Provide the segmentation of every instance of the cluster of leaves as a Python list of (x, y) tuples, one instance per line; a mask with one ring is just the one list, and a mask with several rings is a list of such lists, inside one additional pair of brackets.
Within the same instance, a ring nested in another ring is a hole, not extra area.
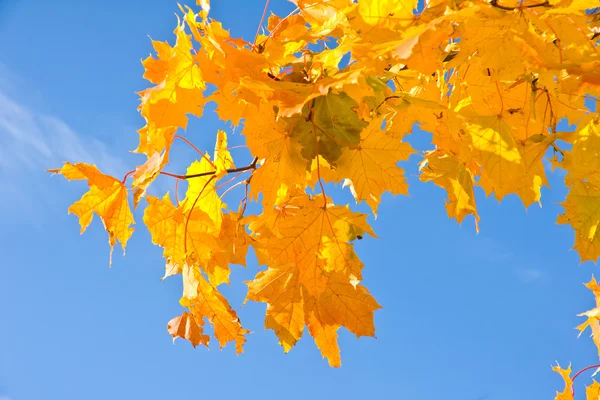
[[(135, 169), (131, 186), (134, 207), (146, 197), (144, 220), (154, 243), (164, 248), (167, 276), (182, 274), (184, 289), (180, 303), (188, 310), (168, 323), (169, 334), (190, 340), (194, 346), (210, 342), (203, 330), (207, 319), (221, 347), (232, 341), (241, 353), (247, 331), (217, 286), (229, 282), (230, 264), (244, 264), (249, 245), (253, 247), (264, 270), (248, 283), (247, 300), (267, 303), (265, 326), (274, 330), (286, 352), (301, 338), (305, 326), (332, 367), (341, 364), (336, 332), (342, 326), (358, 336), (374, 336), (373, 312), (381, 307), (360, 282), (362, 266), (352, 242), (373, 233), (364, 215), (331, 201), (323, 182), (343, 183), (358, 202), (366, 202), (375, 215), (383, 193), (407, 194), (407, 184), (398, 163), (416, 152), (403, 139), (415, 124), (433, 134), (432, 150), (423, 153), (420, 178), (447, 190), (446, 213), (460, 223), (468, 216), (479, 222), (474, 186), (500, 200), (515, 193), (527, 207), (540, 201), (542, 187), (547, 185), (544, 160), (566, 171), (565, 183), (570, 189), (557, 223), (571, 225), (575, 232), (575, 247), (582, 260), (596, 260), (600, 254), (600, 138), (600, 115), (587, 109), (584, 102), (600, 94), (600, 15), (597, 0), (430, 0), (417, 12), (418, 0), (292, 0), (297, 9), (285, 17), (269, 16), (266, 31), (251, 42), (230, 36), (220, 23), (210, 18), (208, 0), (201, 0), (199, 13), (186, 8), (175, 30), (175, 45), (153, 40), (157, 56), (144, 59), (145, 77), (153, 86), (141, 92), (140, 113), (146, 120), (136, 152), (147, 156), (147, 161)], [(125, 249), (133, 221), (126, 182), (103, 174), (92, 165), (67, 163), (56, 171), (69, 179), (86, 179), (91, 189), (68, 210), (78, 215), (83, 232), (96, 211), (108, 232), (111, 250), (118, 240)], [(207, 102), (216, 102), (219, 119), (240, 127), (254, 162), (239, 168), (228, 151), (226, 133), (219, 130), (213, 157), (203, 154), (181, 176), (163, 171), (179, 129), (185, 130), (190, 114), (200, 117)], [(184, 200), (147, 196), (147, 189), (160, 173), (189, 182)], [(244, 185), (247, 193), (236, 212), (230, 209), (216, 190)], [(599, 312), (588, 314), (596, 343), (600, 344)], [(247, 201), (260, 201), (261, 213), (246, 216)], [(564, 120), (576, 127), (572, 132), (559, 131), (556, 124)]]

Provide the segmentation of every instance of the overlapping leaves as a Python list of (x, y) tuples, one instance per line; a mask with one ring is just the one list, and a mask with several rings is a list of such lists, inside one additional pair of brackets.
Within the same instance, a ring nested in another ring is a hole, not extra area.
[[(285, 18), (271, 15), (264, 32), (252, 42), (230, 36), (220, 23), (208, 17), (209, 1), (201, 0), (199, 13), (186, 7), (175, 29), (175, 44), (153, 40), (156, 55), (144, 59), (144, 77), (154, 85), (141, 92), (139, 110), (146, 123), (139, 131), (139, 152), (147, 159), (131, 173), (134, 206), (138, 205), (157, 176), (164, 173), (188, 184), (185, 197), (179, 201), (177, 187), (173, 196), (148, 196), (143, 219), (155, 243), (163, 248), (167, 276), (182, 274), (185, 289), (180, 303), (188, 310), (168, 323), (169, 334), (190, 340), (194, 346), (210, 342), (203, 325), (208, 320), (221, 347), (232, 341), (240, 353), (247, 331), (217, 286), (229, 282), (230, 264), (244, 264), (248, 247), (252, 245), (264, 269), (248, 285), (247, 300), (267, 303), (265, 327), (274, 330), (287, 353), (301, 337), (306, 327), (330, 365), (341, 365), (336, 333), (341, 326), (359, 336), (374, 336), (374, 313), (380, 306), (360, 282), (363, 265), (354, 247), (355, 240), (374, 235), (365, 216), (333, 202), (323, 183), (336, 183), (348, 188), (357, 203), (365, 201), (375, 215), (384, 193), (408, 194), (407, 180), (400, 164), (417, 152), (405, 141), (415, 124), (432, 134), (432, 147), (421, 156), (420, 179), (440, 186), (447, 192), (446, 213), (460, 223), (470, 218), (478, 230), (480, 221), (476, 199), (479, 188), (500, 200), (516, 194), (526, 207), (542, 201), (542, 188), (548, 185), (544, 158), (565, 171), (569, 190), (559, 222), (574, 227), (576, 248), (582, 260), (596, 260), (600, 254), (600, 174), (600, 117), (587, 109), (585, 99), (595, 99), (600, 89), (599, 20), (596, 0), (505, 1), (497, 0), (428, 1), (422, 10), (414, 0), (294, 0), (297, 10)], [(111, 249), (118, 240), (124, 247), (131, 234), (133, 221), (125, 182), (102, 174), (94, 166), (67, 163), (58, 171), (68, 179), (86, 179), (91, 190), (69, 209), (79, 216), (83, 231), (97, 212), (109, 234)], [(239, 126), (252, 162), (245, 166), (235, 165), (223, 130), (218, 132), (213, 158), (203, 154), (181, 175), (165, 172), (177, 133), (186, 129), (190, 116), (202, 116), (206, 104), (214, 101), (219, 119)], [(225, 190), (244, 185), (246, 194), (235, 213), (223, 199)], [(261, 212), (248, 216), (247, 203), (260, 199)], [(562, 119), (576, 125), (575, 132), (561, 132), (557, 125)], [(594, 312), (587, 324), (598, 330)]]

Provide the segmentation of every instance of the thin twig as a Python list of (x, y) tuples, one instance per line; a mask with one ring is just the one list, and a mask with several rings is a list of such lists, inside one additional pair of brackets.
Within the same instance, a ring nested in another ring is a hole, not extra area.
[(495, 85), (501, 101), (501, 109), (499, 113), (499, 115), (502, 115), (504, 108), (504, 104), (502, 95), (497, 81), (496, 80)]
[(385, 97), (383, 101), (375, 108), (375, 112), (376, 111), (387, 101), (391, 99), (400, 99), (404, 98), (401, 96), (393, 95), (391, 96)]
[(238, 173), (228, 180), (222, 183), (216, 187), (216, 189), (220, 189), (225, 186), (234, 181), (243, 173), (247, 171), (241, 171), (243, 172), (238, 172)]
[(266, 0), (266, 2), (264, 8), (259, 25), (258, 25), (254, 41), (255, 46), (257, 41), (260, 30), (261, 27), (264, 21), (265, 16), (269, 6), (270, 0)]
[[(196, 174), (184, 175), (179, 175), (166, 172), (160, 172), (160, 174), (164, 175), (183, 180), (200, 177), (207, 176), (215, 175), (217, 171), (209, 171), (201, 173)], [(250, 165), (238, 168), (234, 168), (225, 170), (227, 174), (232, 173), (245, 171), (253, 169), (256, 169), (256, 165), (258, 161), (258, 157), (255, 157)]]
[[(315, 147), (317, 166), (317, 172), (318, 180), (324, 199), (324, 208), (328, 207), (327, 206), (327, 198), (321, 176), (320, 169), (319, 140), (316, 131), (316, 124), (314, 120), (314, 115), (312, 111), (312, 106), (309, 115), (310, 119), (313, 129), (313, 133), (315, 140)], [(314, 100), (312, 105), (314, 107)]]
[(221, 194), (220, 199), (221, 199), (229, 192), (233, 189), (238, 186), (245, 185), (246, 183), (246, 181), (242, 181), (238, 182), (227, 189)]
[[(573, 376), (572, 381), (573, 383), (577, 377), (583, 372), (590, 369), (595, 368), (599, 368), (600, 366), (600, 364), (596, 364), (584, 368), (579, 371)], [(574, 398), (575, 394), (574, 385), (572, 385), (571, 390), (572, 395)]]
[(240, 215), (240, 219), (243, 216), (245, 211), (246, 211), (248, 198), (248, 190), (253, 174), (245, 181), (245, 195), (242, 201), (243, 207), (242, 205), (242, 210)]
[(206, 161), (208, 161), (213, 168), (217, 168), (216, 167), (212, 161), (201, 151), (193, 144), (187, 139), (179, 135), (176, 135), (172, 138), (175, 139), (179, 139), (185, 142), (186, 143), (202, 156)]
[(255, 48), (261, 49), (260, 48), (264, 49), (264, 47), (267, 42), (277, 31), (280, 25), (287, 19), (292, 16), (300, 10), (299, 8), (296, 8), (285, 17), (281, 20), (279, 22), (273, 29), (265, 40), (257, 46), (255, 44)]
[(124, 185), (128, 177), (134, 173), (135, 171), (136, 170), (132, 170), (128, 172), (127, 172), (122, 180), (122, 184)]
[(551, 5), (550, 4), (547, 0), (543, 2), (530, 5), (526, 6), (521, 5), (516, 7), (505, 6), (498, 3), (498, 0), (491, 0), (490, 5), (497, 8), (508, 11), (513, 11), (516, 9), (525, 9), (539, 7), (548, 7)]

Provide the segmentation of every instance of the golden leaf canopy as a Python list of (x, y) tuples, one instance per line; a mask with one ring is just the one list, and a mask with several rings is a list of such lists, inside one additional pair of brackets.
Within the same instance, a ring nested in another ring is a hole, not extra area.
[[(342, 326), (357, 336), (375, 336), (374, 312), (381, 307), (363, 284), (359, 240), (376, 237), (365, 214), (354, 212), (350, 206), (334, 203), (331, 191), (342, 185), (358, 203), (365, 202), (375, 216), (385, 193), (407, 195), (409, 182), (400, 163), (420, 162), (419, 179), (445, 189), (447, 215), (460, 223), (470, 219), (479, 231), (480, 219), (476, 199), (481, 191), (498, 199), (517, 195), (526, 207), (541, 202), (550, 167), (564, 170), (568, 191), (558, 223), (572, 226), (580, 260), (597, 260), (600, 255), (600, 115), (591, 105), (600, 93), (600, 17), (598, 0), (432, 0), (422, 5), (415, 0), (293, 0), (296, 9), (286, 17), (270, 15), (263, 31), (252, 41), (234, 37), (210, 15), (209, 0), (198, 0), (199, 11), (182, 6), (172, 43), (152, 41), (156, 54), (143, 59), (144, 77), (152, 84), (140, 93), (139, 111), (146, 124), (139, 130), (139, 144), (135, 152), (145, 159), (123, 179), (103, 175), (94, 165), (68, 163), (54, 171), (69, 179), (87, 180), (90, 190), (71, 206), (84, 231), (96, 212), (108, 232), (111, 250), (118, 240), (124, 248), (134, 229), (128, 193), (132, 190), (134, 205), (147, 203), (142, 217), (155, 244), (163, 248), (167, 276), (181, 274), (184, 288), (180, 303), (187, 310), (167, 324), (170, 335), (208, 346), (204, 325), (208, 320), (221, 347), (233, 341), (241, 353), (249, 331), (218, 287), (229, 282), (231, 264), (245, 265), (247, 251), (252, 248), (263, 268), (249, 283), (246, 300), (266, 303), (265, 327), (273, 330), (287, 353), (301, 337), (305, 327), (331, 366), (341, 366), (338, 331)], [(201, 117), (211, 102), (217, 117), (235, 126), (237, 146), (230, 146), (225, 130), (217, 131), (214, 153), (203, 153), (192, 144), (195, 132), (186, 131), (190, 117)], [(187, 142), (199, 155), (182, 175), (167, 170), (176, 138)], [(176, 180), (171, 196), (158, 197), (145, 194), (160, 174)], [(425, 130), (431, 138), (429, 150), (417, 153), (407, 141), (410, 134), (422, 135)], [(600, 344), (597, 309), (592, 309), (580, 329), (591, 326), (595, 342)], [(226, 194), (235, 188), (244, 193), (241, 202), (233, 207)], [(570, 399), (570, 371), (558, 369), (568, 383), (560, 399)], [(587, 285), (596, 294), (597, 284), (593, 281)], [(126, 184), (128, 175), (134, 175), (130, 189)], [(180, 200), (180, 183), (187, 185)], [(561, 128), (567, 121), (573, 129)]]

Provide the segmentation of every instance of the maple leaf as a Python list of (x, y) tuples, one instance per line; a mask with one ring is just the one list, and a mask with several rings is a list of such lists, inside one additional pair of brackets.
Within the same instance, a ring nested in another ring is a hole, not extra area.
[(348, 25), (348, 19), (344, 10), (351, 6), (352, 2), (348, 0), (292, 0), (302, 12), (306, 22), (310, 24), (312, 36), (321, 37), (327, 35), (335, 37), (339, 35), (342, 28)]
[(562, 369), (559, 365), (552, 367), (552, 370), (560, 374), (563, 379), (565, 383), (565, 387), (563, 391), (556, 394), (555, 400), (574, 400), (574, 397), (572, 393), (573, 383), (571, 376), (571, 365), (566, 369)]
[(234, 167), (233, 161), (227, 147), (227, 137), (225, 131), (219, 131), (218, 134), (214, 152), (214, 162), (209, 159), (206, 155), (199, 161), (193, 162), (187, 169), (187, 176), (191, 176), (200, 175), (208, 173), (208, 175), (195, 177), (189, 181), (186, 197), (185, 210), (191, 212), (192, 209), (198, 209), (205, 212), (213, 221), (216, 230), (220, 230), (222, 219), (222, 210), (225, 206), (216, 192), (216, 186), (215, 182), (226, 174), (227, 170)]
[(590, 290), (591, 290), (595, 297), (596, 307), (590, 310), (583, 313), (578, 314), (578, 316), (586, 316), (588, 319), (583, 323), (576, 328), (580, 331), (580, 335), (585, 331), (587, 327), (590, 327), (594, 343), (598, 349), (598, 354), (600, 357), (600, 287), (597, 283), (594, 277), (584, 285)]
[(221, 230), (215, 238), (216, 242), (212, 249), (210, 258), (203, 267), (207, 274), (211, 283), (215, 286), (225, 283), (229, 283), (230, 264), (246, 265), (246, 257), (249, 243), (249, 239), (240, 212), (231, 212), (223, 216)]
[[(160, 131), (173, 132), (178, 127), (185, 128), (187, 124), (187, 114), (202, 115), (203, 97), (202, 93), (206, 86), (201, 73), (191, 53), (192, 47), (190, 36), (185, 33), (183, 23), (174, 30), (177, 37), (176, 45), (170, 49), (167, 43), (154, 43), (160, 59), (147, 59), (143, 62), (149, 80), (158, 84), (140, 93), (142, 102), (138, 108), (147, 121), (146, 127), (138, 132), (144, 137), (140, 139), (141, 145), (137, 150), (152, 156), (151, 150), (161, 152), (172, 141), (172, 133), (169, 138), (159, 133)], [(150, 145), (157, 140), (164, 140), (162, 144)]]
[(358, 7), (358, 13), (366, 24), (374, 26), (384, 26), (390, 28), (394, 28), (398, 25), (408, 25), (414, 17), (413, 11), (417, 6), (417, 1), (413, 0), (364, 0), (359, 2)]
[(71, 205), (67, 211), (78, 216), (82, 233), (87, 229), (95, 213), (100, 217), (109, 236), (110, 254), (110, 263), (112, 266), (112, 251), (118, 240), (121, 244), (124, 252), (126, 244), (134, 230), (131, 226), (135, 222), (128, 201), (128, 191), (122, 182), (110, 176), (103, 174), (93, 165), (82, 163), (71, 164), (67, 162), (59, 169), (48, 170), (48, 172), (57, 173), (62, 175), (69, 180), (88, 180), (89, 191), (83, 195), (81, 199)]
[(191, 342), (194, 347), (202, 344), (208, 347), (210, 338), (203, 334), (203, 321), (200, 319), (200, 323), (196, 322), (195, 318), (192, 314), (185, 312), (180, 316), (176, 317), (169, 321), (168, 326), (168, 331), (173, 337), (173, 342), (178, 337), (184, 338)]
[(345, 184), (351, 187), (353, 195), (357, 201), (365, 200), (375, 214), (383, 191), (389, 191), (393, 194), (408, 194), (408, 186), (404, 177), (404, 171), (397, 166), (397, 162), (407, 160), (414, 151), (409, 144), (401, 141), (397, 138), (388, 136), (381, 130), (382, 120), (378, 118), (373, 120), (360, 134), (360, 139), (357, 145), (345, 151), (337, 162), (337, 174), (341, 179), (346, 178), (350, 181)]
[(167, 269), (165, 277), (181, 272), (184, 265), (189, 262), (206, 262), (212, 257), (212, 253), (219, 247), (210, 232), (215, 232), (214, 222), (207, 213), (200, 209), (186, 210), (185, 203), (177, 207), (172, 204), (167, 193), (162, 200), (152, 196), (147, 197), (148, 205), (145, 210), (143, 219), (151, 234), (153, 243), (164, 248), (163, 254), (166, 261)]
[[(267, 207), (274, 205), (277, 193), (282, 185), (286, 187), (299, 183), (303, 183), (306, 178), (306, 160), (302, 157), (300, 144), (295, 140), (291, 138), (290, 132), (296, 121), (288, 121), (276, 120), (274, 111), (261, 104), (261, 107), (246, 120), (243, 132), (247, 139), (247, 144), (256, 156), (264, 160), (253, 176), (250, 188), (250, 195), (256, 199), (260, 193), (263, 197), (263, 204)], [(271, 117), (265, 119), (265, 115)]]
[(600, 397), (600, 384), (596, 381), (594, 380), (592, 384), (586, 387), (586, 399), (589, 400), (598, 400)]
[(469, 169), (452, 154), (445, 154), (439, 151), (432, 151), (427, 153), (425, 158), (420, 167), (421, 174), (420, 179), (424, 181), (432, 181), (442, 188), (446, 189), (448, 196), (448, 201), (446, 204), (446, 209), (449, 217), (455, 218), (460, 224), (466, 216), (470, 214), (474, 216), (476, 221), (476, 230), (478, 231), (478, 223), (480, 219), (477, 210), (474, 192), (474, 184), (473, 175)]
[[(258, 253), (259, 261), (273, 267), (288, 267), (292, 265), (298, 268), (301, 281), (310, 293), (318, 295), (324, 291), (328, 279), (327, 272), (339, 269), (339, 263), (332, 263), (332, 260), (323, 257), (323, 251), (330, 246), (328, 240), (341, 247), (346, 247), (347, 243), (366, 233), (376, 236), (366, 221), (366, 215), (352, 212), (346, 207), (331, 205), (323, 206), (324, 199), (321, 195), (311, 198), (302, 193), (291, 193), (287, 201), (274, 212), (263, 214), (263, 217), (249, 224), (249, 229), (256, 235), (253, 245)], [(353, 251), (351, 247), (340, 252), (342, 256)], [(360, 277), (360, 270), (351, 271), (355, 277)]]
[(574, 248), (578, 251), (582, 261), (587, 260), (596, 261), (600, 253), (600, 238), (597, 233), (600, 222), (600, 176), (598, 172), (600, 167), (600, 119), (596, 116), (588, 118), (589, 122), (575, 133), (571, 152), (567, 152), (564, 160), (561, 166), (569, 171), (564, 179), (569, 189), (566, 199), (561, 205), (565, 208), (565, 212), (557, 218), (557, 224), (570, 224), (575, 232), (575, 243)]
[(321, 350), (333, 366), (339, 366), (339, 350), (335, 341), (327, 340), (321, 335), (330, 335), (343, 325), (358, 336), (373, 336), (372, 313), (380, 307), (364, 287), (357, 283), (361, 276), (362, 265), (349, 242), (366, 233), (376, 236), (366, 222), (365, 215), (350, 212), (347, 208), (329, 204), (324, 208), (321, 195), (311, 199), (303, 193), (291, 192), (278, 211), (267, 214), (262, 218), (250, 223), (249, 228), (253, 232), (254, 246), (260, 262), (268, 265), (268, 269), (258, 274), (254, 281), (248, 282), (249, 288), (247, 299), (268, 303), (265, 327), (274, 330), (287, 353), (301, 337), (305, 325), (310, 325), (315, 312), (326, 312), (333, 318), (327, 327), (317, 326), (311, 331), (318, 343), (325, 341)]
[(237, 315), (222, 294), (213, 286), (207, 282), (198, 269), (187, 265), (183, 269), (184, 294), (180, 301), (181, 305), (189, 308), (194, 317), (198, 319), (207, 318), (214, 328), (214, 335), (219, 342), (221, 348), (230, 342), (236, 342), (236, 352), (239, 354), (243, 352), (243, 346), (246, 340), (244, 335), (250, 332), (245, 329), (243, 329)]
[(575, 231), (575, 243), (573, 247), (578, 251), (582, 261), (589, 260), (595, 261), (600, 255), (600, 238), (598, 230), (600, 223), (600, 182), (597, 177), (595, 179), (587, 182), (581, 181), (576, 182), (571, 185), (565, 202), (561, 203), (565, 210), (564, 214), (559, 215), (557, 219), (557, 224), (570, 224)]
[(297, 140), (303, 147), (301, 153), (306, 160), (311, 160), (316, 157), (318, 147), (318, 155), (331, 163), (336, 162), (343, 152), (343, 146), (355, 147), (359, 144), (361, 131), (367, 124), (358, 117), (353, 109), (357, 108), (358, 104), (353, 99), (343, 92), (339, 93), (331, 93), (326, 96), (316, 98), (306, 112), (307, 116), (306, 120), (296, 121), (291, 136)]
[(542, 159), (539, 155), (543, 154), (550, 143), (546, 141), (545, 146), (534, 147), (538, 153), (529, 153), (528, 158), (529, 162), (524, 161), (523, 148), (515, 139), (511, 129), (502, 116), (489, 116), (484, 117), (472, 117), (465, 124), (466, 142), (469, 147), (468, 153), (463, 156), (466, 160), (474, 162), (481, 165), (481, 177), (478, 183), (488, 195), (493, 192), (498, 200), (511, 193), (517, 193), (523, 202), (527, 206), (534, 202), (539, 202), (541, 195), (541, 188), (546, 182)]

